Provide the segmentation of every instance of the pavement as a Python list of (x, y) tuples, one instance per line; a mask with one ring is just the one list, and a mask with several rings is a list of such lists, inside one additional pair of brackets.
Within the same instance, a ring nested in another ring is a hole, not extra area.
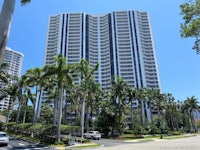
[(166, 139), (155, 139), (155, 141), (149, 142), (144, 142), (140, 143), (136, 142), (129, 142), (129, 144), (123, 145), (119, 145), (111, 147), (101, 147), (94, 149), (97, 150), (200, 150), (200, 145), (199, 143), (200, 139), (200, 135), (197, 135), (197, 136), (181, 138), (168, 140)]
[[(93, 148), (87, 148), (81, 149), (84, 150), (123, 150), (200, 150), (200, 145), (199, 143), (200, 139), (200, 135), (194, 135), (196, 136), (182, 138), (172, 139), (160, 139), (156, 138), (151, 140), (151, 141), (133, 140), (124, 141), (128, 144), (113, 145), (115, 146), (106, 147), (102, 146)], [(69, 148), (62, 148), (66, 150), (81, 150), (80, 148), (73, 148), (67, 147)], [(62, 149), (61, 147), (60, 150), (62, 150)], [(59, 147), (58, 149), (59, 150)]]

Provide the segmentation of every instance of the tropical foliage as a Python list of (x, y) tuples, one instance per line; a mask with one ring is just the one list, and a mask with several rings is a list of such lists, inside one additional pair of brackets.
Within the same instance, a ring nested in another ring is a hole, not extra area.
[[(43, 137), (39, 132), (44, 133), (46, 138), (51, 135), (45, 134), (51, 129), (54, 136), (53, 141), (61, 142), (61, 134), (65, 134), (65, 132), (81, 136), (86, 130), (100, 130), (106, 136), (117, 136), (125, 132), (129, 132), (137, 134), (151, 134), (173, 132), (188, 132), (190, 131), (197, 132), (199, 126), (195, 118), (194, 113), (199, 111), (198, 101), (194, 96), (190, 97), (183, 101), (176, 101), (171, 93), (161, 93), (158, 89), (140, 88), (135, 88), (129, 85), (119, 76), (116, 75), (109, 90), (103, 91), (98, 83), (95, 82), (95, 73), (98, 69), (98, 64), (92, 67), (89, 64), (86, 60), (81, 60), (80, 63), (74, 64), (66, 64), (66, 58), (61, 55), (54, 57), (55, 63), (52, 65), (48, 65), (41, 68), (37, 68), (29, 69), (21, 78), (9, 77), (3, 70), (0, 70), (1, 76), (3, 82), (12, 81), (6, 86), (0, 90), (1, 99), (8, 96), (10, 102), (7, 110), (3, 112), (7, 117), (6, 129), (12, 132), (15, 128), (17, 133), (23, 127), (27, 128), (26, 134), (29, 134), (33, 137)], [(44, 94), (46, 99), (42, 100), (41, 94)], [(64, 131), (63, 127), (68, 131)]]
[(184, 22), (181, 25), (181, 37), (187, 38), (189, 37), (196, 38), (195, 44), (193, 48), (197, 53), (198, 55), (200, 52), (200, 10), (200, 0), (188, 0), (187, 2), (181, 5), (180, 4), (181, 13), (180, 13), (183, 17)]

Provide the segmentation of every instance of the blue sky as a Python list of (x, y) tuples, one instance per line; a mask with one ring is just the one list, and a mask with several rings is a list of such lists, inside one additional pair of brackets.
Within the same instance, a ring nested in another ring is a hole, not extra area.
[[(103, 14), (118, 10), (140, 10), (149, 12), (151, 22), (154, 41), (159, 68), (162, 91), (166, 93), (172, 93), (176, 100), (184, 100), (188, 97), (194, 96), (200, 100), (200, 56), (195, 53), (192, 49), (193, 43), (193, 39), (182, 39), (180, 36), (180, 24), (183, 20), (179, 13), (180, 13), (179, 4), (186, 2), (183, 0), (168, 0), (164, 1), (160, 0), (32, 0), (32, 2), (22, 7), (19, 0), (16, 0), (16, 5), (11, 28), (9, 40), (7, 45), (13, 49), (22, 52), (24, 55), (22, 74), (24, 74), (26, 70), (35, 67), (39, 67), (43, 66), (44, 53), (45, 47), (48, 19), (50, 15), (73, 12), (84, 12), (90, 14)], [(3, 0), (0, 0), (0, 7), (2, 7)]]

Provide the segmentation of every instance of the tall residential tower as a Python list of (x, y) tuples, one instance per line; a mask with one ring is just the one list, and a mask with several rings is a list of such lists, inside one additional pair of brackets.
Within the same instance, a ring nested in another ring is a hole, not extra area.
[[(80, 62), (81, 59), (86, 59), (92, 67), (98, 63), (99, 63), (98, 71), (95, 72), (95, 79), (101, 86), (103, 90), (108, 90), (111, 86), (111, 80), (115, 78), (115, 75), (119, 75), (130, 85), (136, 88), (144, 87), (156, 89), (160, 89), (160, 82), (155, 51), (148, 12), (138, 11), (116, 11), (108, 14), (98, 15), (91, 15), (83, 13), (70, 13), (51, 16), (49, 20), (45, 54), (44, 65), (54, 64), (55, 62), (52, 57), (61, 53), (67, 58), (67, 64)], [(43, 96), (42, 101), (46, 100), (45, 94)]]

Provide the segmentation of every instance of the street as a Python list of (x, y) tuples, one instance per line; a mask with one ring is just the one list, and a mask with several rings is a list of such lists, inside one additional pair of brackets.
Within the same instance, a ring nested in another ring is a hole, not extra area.
[(34, 150), (38, 149), (36, 150), (41, 150), (45, 149), (47, 150), (51, 150), (53, 149), (46, 146), (39, 144), (35, 143), (22, 140), (17, 138), (12, 137), (8, 138), (10, 139), (8, 146), (0, 146), (0, 150)]
[(183, 138), (170, 140), (162, 139), (157, 139), (156, 141), (140, 143), (138, 142), (126, 141), (128, 142), (120, 142), (120, 144), (118, 144), (116, 143), (111, 146), (111, 142), (109, 147), (109, 145), (106, 145), (102, 147), (96, 148), (96, 150), (122, 150), (120, 149), (127, 150), (200, 150), (200, 145), (199, 143), (200, 139), (200, 135), (196, 135), (198, 136)]

